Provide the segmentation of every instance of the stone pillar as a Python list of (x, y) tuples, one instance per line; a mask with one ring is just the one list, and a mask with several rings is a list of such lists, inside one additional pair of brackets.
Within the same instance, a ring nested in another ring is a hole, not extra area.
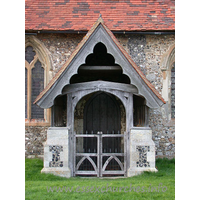
[(157, 170), (155, 167), (155, 145), (152, 139), (152, 131), (150, 128), (146, 127), (133, 127), (135, 128), (131, 128), (129, 142), (130, 154), (128, 159), (130, 159), (130, 166), (127, 171), (127, 176), (129, 177), (134, 176), (140, 174), (144, 171), (148, 171), (157, 172)]
[(44, 144), (44, 168), (40, 171), (43, 173), (52, 173), (52, 174), (64, 177), (71, 177), (71, 171), (69, 167), (69, 146), (68, 127), (50, 127), (47, 131), (47, 140)]

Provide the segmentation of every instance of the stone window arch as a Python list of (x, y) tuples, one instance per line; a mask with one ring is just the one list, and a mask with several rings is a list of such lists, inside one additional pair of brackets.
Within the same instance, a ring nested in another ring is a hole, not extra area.
[(166, 102), (165, 108), (166, 118), (169, 120), (174, 120), (175, 118), (175, 45), (174, 45), (169, 48), (169, 49), (163, 56), (161, 62), (161, 67), (163, 78), (163, 84), (162, 95), (164, 99)]
[(43, 109), (34, 104), (33, 103), (37, 96), (44, 88), (48, 83), (49, 81), (49, 71), (51, 67), (51, 63), (50, 61), (48, 52), (45, 47), (38, 39), (33, 36), (27, 36), (25, 42), (25, 123), (26, 125), (35, 126), (39, 126), (50, 125), (50, 109)]

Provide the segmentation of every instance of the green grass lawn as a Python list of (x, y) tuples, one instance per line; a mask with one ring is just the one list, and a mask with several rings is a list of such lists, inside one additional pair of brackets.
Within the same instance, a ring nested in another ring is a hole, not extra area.
[(156, 166), (159, 171), (155, 173), (146, 172), (138, 176), (127, 178), (110, 179), (106, 178), (102, 179), (96, 178), (79, 178), (81, 177), (65, 178), (59, 177), (49, 174), (41, 174), (40, 172), (43, 167), (43, 161), (38, 159), (25, 159), (25, 171), (26, 169), (25, 178), (25, 193), (26, 199), (36, 200), (43, 200), (48, 199), (57, 200), (64, 199), (99, 200), (112, 200), (110, 199), (119, 200), (135, 200), (139, 199), (152, 200), (156, 199), (163, 200), (167, 199), (171, 200), (175, 199), (175, 160), (161, 159), (156, 159)]

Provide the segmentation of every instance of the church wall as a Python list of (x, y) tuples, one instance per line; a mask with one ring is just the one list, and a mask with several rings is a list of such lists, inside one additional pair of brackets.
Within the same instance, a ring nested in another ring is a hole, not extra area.
[(49, 127), (35, 126), (30, 126), (25, 128), (25, 157), (30, 158), (36, 158), (34, 157), (42, 158), (44, 154), (44, 148), (43, 143), (46, 141), (47, 137), (47, 131)]
[[(147, 79), (153, 84), (160, 94), (162, 94), (163, 84), (163, 74), (161, 68), (161, 64), (163, 57), (168, 50), (174, 45), (175, 41), (175, 35), (149, 35), (115, 34), (116, 37), (120, 42), (124, 48), (131, 56), (135, 63), (140, 67), (142, 72), (146, 75)], [(169, 119), (168, 114), (164, 106), (157, 109), (150, 109), (150, 113), (149, 124), (152, 130), (152, 134), (156, 147), (156, 157), (166, 157), (170, 158), (175, 156), (175, 129), (173, 120)], [(35, 37), (43, 43), (49, 52), (52, 64), (52, 67), (49, 72), (49, 79), (50, 81), (53, 77), (66, 61), (70, 56), (75, 49), (78, 44), (86, 34), (39, 34)], [(39, 126), (26, 127), (25, 143), (26, 153), (26, 157), (33, 157), (37, 156), (42, 157), (43, 155), (43, 144), (46, 140), (46, 132), (49, 127), (44, 127), (37, 125)]]
[[(175, 35), (162, 35), (158, 36), (152, 35), (125, 35), (127, 36), (119, 35), (115, 35), (121, 43), (125, 49), (131, 56), (134, 62), (139, 66), (141, 70), (146, 76), (149, 81), (153, 84), (160, 94), (162, 94), (163, 84), (163, 74), (161, 68), (161, 64), (163, 57), (166, 53), (175, 43)], [(175, 129), (174, 120), (170, 120), (164, 106), (157, 109), (150, 109), (150, 113), (149, 124), (152, 130), (152, 136), (156, 146), (156, 157), (166, 157), (171, 158), (175, 156)]]

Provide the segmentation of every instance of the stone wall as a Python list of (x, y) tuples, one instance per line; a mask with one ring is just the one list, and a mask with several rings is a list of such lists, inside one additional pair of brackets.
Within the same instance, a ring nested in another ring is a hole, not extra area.
[[(129, 35), (125, 35), (124, 37), (116, 35), (116, 36), (122, 45), (125, 49), (131, 56), (135, 63), (139, 66), (141, 70), (146, 76), (149, 81), (153, 84), (160, 94), (162, 93), (163, 83), (163, 74), (161, 70), (161, 62), (163, 57), (166, 53), (175, 43), (175, 36), (173, 35)], [(150, 109), (150, 113), (149, 124), (152, 130), (152, 136), (156, 146), (156, 157), (166, 157), (171, 158), (175, 156), (175, 128), (174, 121), (169, 118), (164, 106), (162, 108), (156, 109)]]
[[(175, 35), (123, 35), (117, 34), (115, 35), (120, 42), (124, 48), (131, 56), (135, 63), (140, 67), (142, 72), (146, 75), (147, 79), (153, 84), (160, 94), (162, 93), (163, 83), (163, 75), (161, 69), (161, 61), (166, 52), (174, 45), (175, 41)], [(175, 156), (175, 131), (174, 122), (169, 119), (164, 107), (157, 109), (150, 109), (150, 119), (149, 123), (152, 130), (152, 136), (155, 143), (156, 149), (156, 157), (166, 157), (170, 158)], [(84, 36), (84, 34), (40, 34), (34, 36), (42, 42), (50, 53), (52, 63), (52, 67), (49, 73), (50, 80), (56, 73), (60, 68), (66, 61), (75, 49), (78, 44)], [(38, 127), (26, 127), (26, 133), (25, 137), (26, 145), (26, 156), (31, 157), (39, 156), (39, 157), (43, 155), (43, 143), (46, 139), (46, 132), (48, 127)]]
[[(167, 35), (161, 36), (147, 35), (146, 38), (146, 46), (144, 50), (146, 55), (146, 70), (147, 68), (146, 75), (147, 79), (153, 84), (160, 94), (162, 93), (163, 81), (163, 77), (161, 69), (161, 62), (163, 55), (175, 44), (175, 39), (174, 35)], [(153, 134), (153, 139), (155, 143), (156, 147), (156, 157), (166, 157), (171, 158), (175, 156), (175, 129), (174, 122), (171, 122), (166, 113), (164, 107), (157, 109), (150, 109), (150, 126), (152, 130)]]
[(45, 46), (48, 50), (49, 50), (52, 63), (52, 68), (50, 71), (50, 79), (54, 76), (66, 61), (70, 56), (84, 36), (83, 34), (38, 34), (37, 37)]
[(44, 154), (44, 148), (43, 143), (46, 141), (47, 137), (47, 130), (49, 127), (34, 126), (30, 126), (25, 128), (25, 157), (32, 158), (39, 157), (37, 158), (42, 158)]

